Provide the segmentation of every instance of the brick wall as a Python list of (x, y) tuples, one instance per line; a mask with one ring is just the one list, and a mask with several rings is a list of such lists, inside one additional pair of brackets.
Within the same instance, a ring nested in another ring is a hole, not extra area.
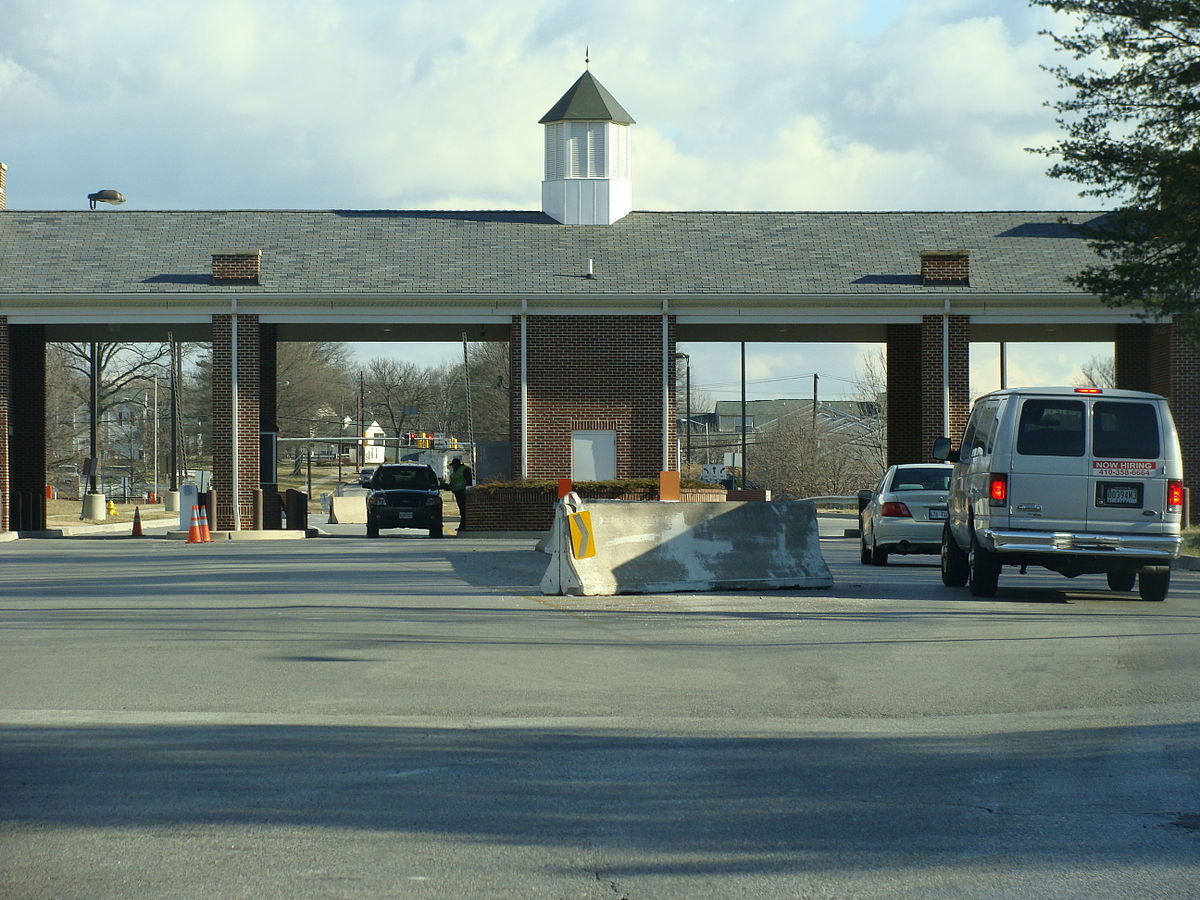
[(10, 491), (9, 460), (9, 412), (11, 391), (9, 353), (10, 332), (7, 316), (0, 316), (0, 531), (9, 531), (9, 518), (8, 499)]
[[(253, 528), (253, 491), (260, 487), (260, 360), (261, 346), (259, 317), (252, 315), (238, 315), (238, 493), (239, 513), (243, 530)], [(234, 518), (230, 491), (233, 481), (232, 343), (232, 315), (215, 315), (212, 319), (212, 418), (213, 480), (218, 498), (215, 529), (232, 530)]]
[[(527, 322), (528, 346), (528, 447), (521, 447), (521, 318), (514, 318), (511, 337), (510, 424), (513, 478), (521, 478), (522, 454), (527, 452), (529, 478), (557, 478), (571, 475), (571, 432), (577, 430), (614, 430), (617, 434), (617, 478), (654, 477), (663, 468), (662, 407), (662, 316), (529, 316)], [(674, 319), (668, 324), (669, 408), (673, 410), (675, 373)], [(674, 424), (670, 415), (668, 440), (673, 442)]]

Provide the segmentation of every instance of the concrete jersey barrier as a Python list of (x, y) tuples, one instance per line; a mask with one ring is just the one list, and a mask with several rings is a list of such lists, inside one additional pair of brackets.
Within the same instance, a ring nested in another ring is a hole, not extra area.
[[(833, 579), (820, 551), (815, 505), (806, 501), (754, 502), (707, 502), (595, 501), (572, 503), (560, 502), (553, 530), (552, 558), (540, 585), (543, 595), (601, 595), (716, 590), (750, 590), (832, 587)], [(595, 556), (576, 558), (566, 517), (574, 509), (588, 512)]]
[(355, 496), (331, 496), (329, 522), (333, 524), (365, 524), (367, 520), (366, 502), (363, 495)]

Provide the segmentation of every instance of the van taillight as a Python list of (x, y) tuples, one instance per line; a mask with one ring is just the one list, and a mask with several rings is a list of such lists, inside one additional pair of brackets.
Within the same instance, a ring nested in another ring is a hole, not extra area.
[(885, 517), (911, 517), (911, 513), (905, 503), (892, 501), (882, 504), (881, 511), (881, 515)]
[(1169, 480), (1167, 487), (1167, 507), (1182, 507), (1183, 503), (1184, 493), (1183, 482), (1180, 480)]
[(1008, 475), (1005, 473), (993, 473), (990, 478), (989, 491), (989, 505), (998, 507), (1006, 505), (1008, 492)]

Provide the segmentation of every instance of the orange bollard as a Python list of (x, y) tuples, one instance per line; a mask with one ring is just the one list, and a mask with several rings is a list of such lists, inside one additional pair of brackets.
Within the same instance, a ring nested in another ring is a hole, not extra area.
[(212, 538), (210, 532), (207, 514), (207, 507), (202, 504), (199, 508), (199, 520), (200, 542), (212, 542)]
[(199, 505), (193, 505), (191, 520), (188, 532), (187, 543), (198, 543), (203, 542), (201, 536), (199, 520)]
[(144, 537), (140, 517), (140, 508), (135, 505), (135, 513), (133, 523), (131, 536), (136, 537)]

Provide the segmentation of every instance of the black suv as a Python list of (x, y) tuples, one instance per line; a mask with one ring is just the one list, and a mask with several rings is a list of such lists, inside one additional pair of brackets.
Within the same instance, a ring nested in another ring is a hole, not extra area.
[(441, 537), (443, 532), (442, 500), (439, 481), (431, 467), (419, 464), (384, 464), (375, 470), (368, 485), (369, 492), (366, 499), (367, 511), (367, 537), (377, 538), (381, 528), (409, 528), (428, 529), (430, 537)]

